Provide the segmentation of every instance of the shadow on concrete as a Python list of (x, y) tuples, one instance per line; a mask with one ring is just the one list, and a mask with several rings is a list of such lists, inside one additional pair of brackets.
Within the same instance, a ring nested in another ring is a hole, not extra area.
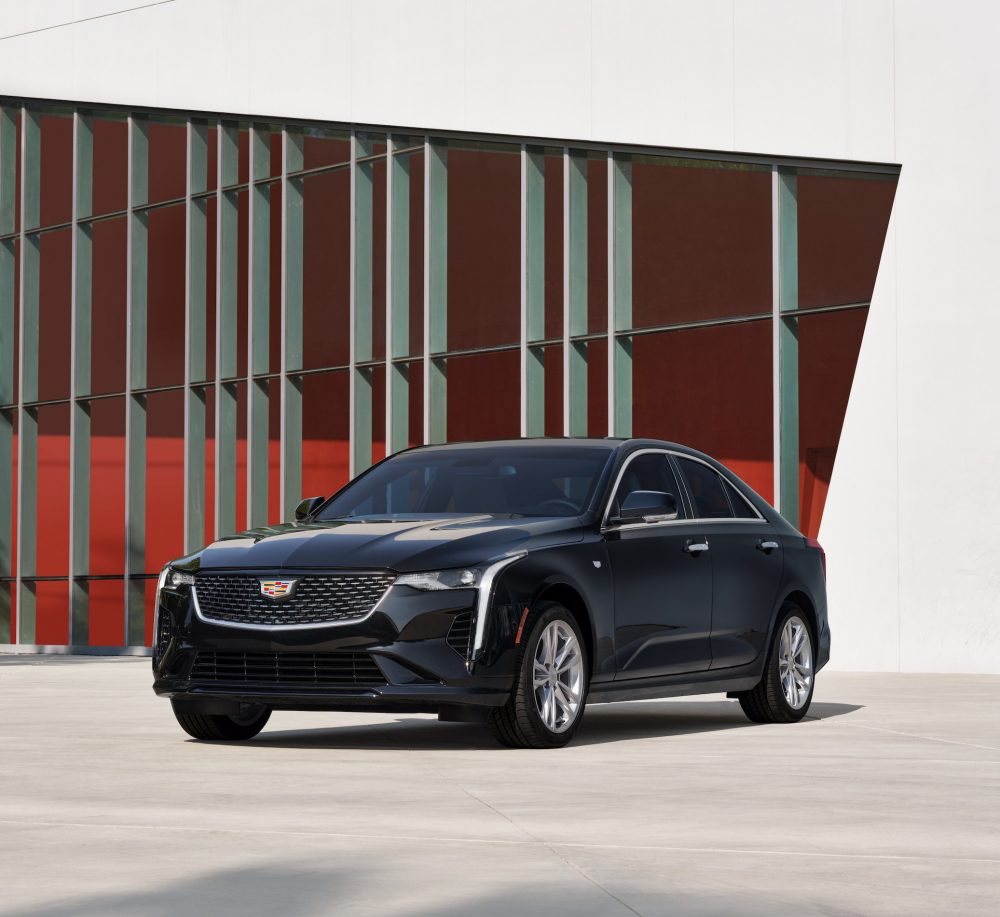
[(63, 902), (41, 905), (18, 912), (33, 917), (78, 917), (82, 915), (173, 917), (180, 914), (214, 915), (281, 914), (287, 916), (326, 913), (333, 895), (349, 894), (351, 902), (357, 904), (361, 893), (352, 877), (340, 874), (332, 867), (325, 871), (297, 868), (293, 865), (267, 864), (250, 868), (226, 869), (143, 890), (133, 883), (128, 891), (87, 896), (78, 894)]
[[(631, 739), (675, 736), (734, 729), (753, 728), (758, 725), (748, 720), (735, 700), (673, 703), (668, 701), (602, 705), (589, 708), (574, 742), (581, 744), (594, 744)], [(825, 703), (816, 703), (811, 705), (807, 719), (820, 720), (851, 713), (860, 708), (856, 705)]]
[[(18, 917), (176, 917), (181, 914), (216, 917), (304, 917), (308, 915), (359, 914), (395, 914), (404, 917), (500, 917), (543, 914), (552, 917), (625, 917), (641, 913), (599, 882), (580, 882), (579, 869), (564, 861), (552, 864), (557, 882), (511, 881), (501, 884), (488, 874), (489, 888), (478, 891), (466, 876), (461, 889), (443, 888), (408, 877), (411, 888), (401, 888), (406, 879), (391, 861), (370, 869), (338, 868), (332, 857), (325, 860), (309, 857), (301, 860), (255, 864), (240, 868), (227, 868), (144, 887), (136, 875), (128, 877), (121, 892), (75, 893), (60, 901), (21, 908)], [(745, 917), (763, 917), (777, 912), (783, 902), (759, 895), (753, 903), (731, 893), (675, 890), (670, 893), (670, 913), (676, 917), (705, 917), (710, 914), (741, 914)], [(538, 857), (551, 857), (550, 851), (539, 850)]]
[[(497, 749), (497, 745), (487, 725), (446, 723), (424, 717), (387, 716), (384, 721), (353, 725), (310, 729), (284, 730), (267, 729), (252, 741), (255, 747), (293, 748), (384, 749)], [(597, 705), (588, 708), (573, 745), (599, 744), (647, 738), (678, 736), (757, 726), (746, 718), (736, 700), (675, 703), (668, 701)], [(826, 719), (851, 713), (861, 708), (857, 704), (813, 703), (804, 722)]]

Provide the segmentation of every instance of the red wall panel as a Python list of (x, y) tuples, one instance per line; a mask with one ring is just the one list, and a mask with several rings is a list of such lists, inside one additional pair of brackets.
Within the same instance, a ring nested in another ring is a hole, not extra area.
[(452, 441), (476, 441), (517, 437), (520, 433), (520, 356), (518, 351), (503, 351), (460, 357), (450, 357), (447, 362), (448, 399), (447, 410), (447, 440)]
[(800, 507), (800, 529), (813, 537), (818, 534), (867, 318), (867, 308), (802, 317), (798, 319), (799, 355)]
[(520, 160), (518, 153), (463, 149), (448, 149), (448, 289), (447, 345), (450, 350), (517, 342), (520, 334)]
[(65, 645), (69, 643), (69, 623), (68, 582), (43, 581), (34, 584), (36, 608), (35, 643), (41, 645)]
[(633, 314), (635, 327), (657, 326), (771, 311), (771, 172), (669, 165), (640, 158), (632, 166)]
[(168, 561), (183, 555), (183, 502), (184, 486), (183, 463), (184, 459), (183, 436), (183, 391), (156, 392), (147, 396), (146, 511), (145, 537), (146, 551), (145, 568), (147, 572), (158, 572)]
[(70, 389), (71, 327), (71, 288), (72, 280), (71, 263), (71, 229), (62, 229), (43, 233), (40, 238), (39, 310), (38, 399), (43, 401), (67, 398)]
[(303, 378), (303, 408), (302, 493), (293, 495), (293, 500), (316, 495), (328, 496), (345, 484), (349, 478), (349, 374), (345, 371), (308, 375)]
[(36, 573), (41, 576), (66, 576), (69, 571), (69, 457), (69, 406), (65, 404), (43, 406), (38, 408), (37, 469), (37, 500), (35, 509), (37, 521)]
[(72, 214), (72, 168), (73, 126), (72, 117), (68, 115), (44, 115), (39, 118), (40, 134), (40, 165), (39, 188), (40, 193), (39, 208), (41, 226), (49, 226), (69, 222)]
[(89, 620), (88, 643), (92, 646), (122, 646), (125, 638), (124, 597), (124, 582), (120, 580), (94, 580), (89, 583)]
[(700, 449), (727, 465), (768, 501), (773, 500), (773, 470), (771, 322), (759, 322), (635, 336), (633, 343), (633, 435), (665, 439)]
[(90, 570), (92, 574), (105, 575), (124, 573), (125, 541), (124, 523), (125, 519), (125, 399), (119, 398), (97, 400), (91, 404), (90, 537)]

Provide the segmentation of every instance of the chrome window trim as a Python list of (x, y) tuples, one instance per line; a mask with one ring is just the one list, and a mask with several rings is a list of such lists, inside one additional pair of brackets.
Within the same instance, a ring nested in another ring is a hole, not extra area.
[[(722, 477), (741, 497), (755, 514), (755, 519), (743, 519), (735, 518), (731, 521), (743, 522), (748, 521), (766, 521), (762, 515), (742, 494), (733, 482), (728, 480), (727, 476), (719, 471), (709, 463), (695, 456), (670, 450), (669, 453), (679, 459), (684, 458), (704, 465), (714, 472)], [(711, 520), (711, 517), (698, 517), (706, 521), (727, 521), (720, 519)]]
[[(196, 617), (206, 624), (243, 630), (266, 631), (289, 631), (326, 628), (331, 627), (352, 626), (366, 621), (377, 611), (396, 584), (395, 579), (384, 591), (381, 597), (365, 615), (345, 621), (336, 621), (300, 624), (274, 625), (253, 624), (234, 622), (226, 622), (205, 616), (201, 610), (197, 595), (197, 582), (191, 587), (191, 595)], [(351, 575), (352, 571), (317, 571), (314, 575), (333, 575), (340, 574)], [(241, 571), (232, 575), (259, 577), (258, 574), (247, 571)]]
[(758, 524), (767, 522), (766, 518), (720, 518), (699, 517), (691, 519), (671, 520), (647, 523), (642, 522), (636, 523), (628, 523), (617, 525), (612, 524), (601, 528), (602, 533), (614, 532), (626, 530), (639, 529), (647, 530), (660, 527), (690, 524), (716, 524), (739, 523)]
[[(615, 495), (626, 470), (634, 459), (644, 454), (657, 454), (687, 459), (704, 465), (717, 474), (722, 474), (709, 463), (698, 457), (672, 449), (649, 447), (636, 450), (629, 455), (618, 472), (602, 515), (600, 529), (601, 533), (637, 529), (648, 529), (661, 526), (693, 524), (759, 523), (768, 521), (747, 499), (731, 481), (726, 480), (754, 512), (756, 518), (715, 518), (698, 516), (690, 518), (659, 521), (649, 523), (645, 522), (618, 524), (609, 524), (608, 518)], [(678, 485), (685, 486), (684, 482), (677, 480)]]
[(759, 521), (763, 518), (759, 511), (729, 479), (723, 476), (725, 481), (743, 502), (755, 515), (753, 518), (743, 519), (737, 518), (736, 521)]

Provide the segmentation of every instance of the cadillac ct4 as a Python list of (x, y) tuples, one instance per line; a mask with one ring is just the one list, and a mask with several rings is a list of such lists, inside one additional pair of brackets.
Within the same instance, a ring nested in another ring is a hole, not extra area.
[(824, 554), (728, 469), (708, 456), (676, 444), (650, 440), (540, 439), (422, 447), (399, 453), (371, 467), (331, 497), (304, 499), (291, 522), (226, 537), (165, 567), (156, 591), (153, 663), (155, 693), (168, 698), (182, 728), (200, 740), (245, 740), (261, 732), (273, 709), (432, 712), (442, 719), (487, 723), (503, 745), (552, 748), (566, 744), (579, 727), (586, 703), (725, 692), (756, 722), (794, 722), (805, 716), (818, 672), (830, 657)]

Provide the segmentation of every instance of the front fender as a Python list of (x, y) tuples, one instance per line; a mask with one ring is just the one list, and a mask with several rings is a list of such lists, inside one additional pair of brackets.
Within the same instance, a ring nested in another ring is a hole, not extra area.
[(472, 663), (481, 670), (495, 670), (497, 674), (512, 672), (515, 664), (519, 630), (527, 608), (531, 609), (549, 593), (558, 599), (560, 592), (569, 599), (569, 592), (578, 598), (579, 610), (585, 619), (580, 625), (589, 629), (589, 642), (592, 649), (592, 674), (598, 681), (602, 675), (612, 677), (614, 670), (613, 613), (613, 594), (611, 574), (605, 543), (598, 535), (588, 535), (579, 543), (549, 547), (531, 552), (502, 572), (495, 584), (492, 599), (488, 607), (482, 648)]

